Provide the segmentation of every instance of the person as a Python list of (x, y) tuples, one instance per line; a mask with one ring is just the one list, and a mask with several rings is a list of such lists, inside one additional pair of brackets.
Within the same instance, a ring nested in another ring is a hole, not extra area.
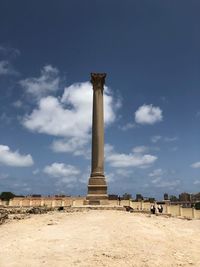
[(155, 205), (153, 205), (153, 214), (155, 214), (156, 210)]
[(159, 213), (161, 213), (161, 208), (159, 204), (157, 208)]
[(155, 214), (156, 209), (154, 204), (153, 206), (152, 204), (151, 209), (151, 213), (154, 214)]
[(163, 211), (163, 206), (161, 204), (160, 209), (160, 213), (164, 212)]
[(150, 212), (151, 210), (151, 214), (153, 214), (153, 205), (151, 205)]
[(158, 207), (158, 212), (161, 213), (163, 212), (163, 207), (164, 206), (160, 205)]
[(118, 197), (118, 202), (120, 206), (121, 199), (120, 194)]

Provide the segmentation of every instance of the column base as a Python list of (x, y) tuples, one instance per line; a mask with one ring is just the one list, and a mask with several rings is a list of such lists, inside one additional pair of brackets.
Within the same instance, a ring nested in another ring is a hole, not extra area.
[(83, 205), (109, 205), (109, 203), (108, 199), (100, 200), (95, 199), (93, 200), (85, 200), (83, 201)]
[(86, 201), (87, 201), (89, 205), (103, 205), (108, 204), (107, 186), (106, 181), (104, 176), (98, 176), (94, 177), (90, 177), (89, 179), (88, 188), (88, 193), (86, 197)]

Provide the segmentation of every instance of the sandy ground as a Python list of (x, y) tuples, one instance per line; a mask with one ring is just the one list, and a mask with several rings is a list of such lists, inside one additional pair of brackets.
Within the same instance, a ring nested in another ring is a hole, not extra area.
[(49, 266), (47, 267), (90, 266), (94, 267), (101, 266), (157, 266), (161, 267), (168, 266), (200, 266), (200, 220), (184, 220), (173, 218), (167, 218), (140, 214), (136, 214), (120, 211), (87, 211), (75, 213), (59, 213), (36, 215), (32, 215), (31, 218), (19, 221), (13, 221), (0, 226), (0, 267), (32, 267)]

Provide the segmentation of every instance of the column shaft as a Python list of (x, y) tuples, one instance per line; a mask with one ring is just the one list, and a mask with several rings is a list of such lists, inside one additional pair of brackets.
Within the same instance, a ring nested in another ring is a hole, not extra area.
[(106, 74), (92, 73), (91, 76), (91, 81), (93, 85), (93, 108), (92, 131), (92, 150), (91, 171), (91, 175), (89, 179), (88, 188), (87, 201), (88, 199), (90, 204), (98, 204), (105, 203), (108, 197), (107, 194), (107, 187), (104, 175), (104, 121), (103, 92), (103, 88), (105, 80)]
[(91, 176), (104, 175), (104, 133), (103, 112), (103, 90), (100, 88), (94, 88), (93, 97), (93, 116), (92, 137), (92, 163)]

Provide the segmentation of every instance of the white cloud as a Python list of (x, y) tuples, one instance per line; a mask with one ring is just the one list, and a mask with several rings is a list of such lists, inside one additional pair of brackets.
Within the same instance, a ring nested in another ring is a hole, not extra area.
[(3, 61), (0, 61), (0, 75), (16, 75), (19, 73), (15, 70), (14, 69), (9, 61), (5, 60), (1, 60)]
[(105, 173), (106, 181), (109, 183), (111, 183), (115, 181), (116, 175), (115, 173), (111, 172), (109, 173)]
[(161, 169), (156, 169), (154, 170), (150, 173), (149, 174), (150, 177), (157, 177), (163, 175), (165, 172)]
[(35, 169), (35, 171), (34, 169), (32, 173), (35, 175), (36, 175), (41, 171), (39, 169)]
[(192, 166), (190, 167), (195, 168), (200, 168), (200, 162), (196, 162), (190, 165)]
[(173, 142), (178, 140), (178, 137), (165, 137), (164, 140), (166, 142)]
[(59, 89), (59, 85), (60, 81), (59, 72), (57, 68), (50, 66), (52, 65), (47, 65), (42, 68), (40, 77), (37, 78), (33, 77), (22, 80), (18, 83), (26, 90), (26, 92), (32, 95), (38, 99), (49, 94), (54, 93)]
[(91, 166), (88, 165), (79, 177), (78, 180), (80, 183), (84, 184), (88, 184), (88, 181), (90, 176), (91, 170)]
[(151, 140), (153, 143), (157, 143), (162, 137), (158, 135), (153, 136), (151, 138)]
[(134, 147), (132, 151), (135, 153), (141, 153), (139, 154), (144, 153), (145, 153), (149, 151), (149, 148), (145, 146), (136, 146), (138, 147)]
[[(152, 179), (151, 181), (152, 185), (156, 187), (157, 188), (162, 188), (167, 187), (165, 188), (173, 189), (180, 184), (180, 180), (173, 176), (175, 175), (174, 170), (168, 171), (164, 170), (160, 168), (152, 171), (149, 175)], [(171, 177), (170, 179), (167, 177)], [(166, 177), (163, 177), (164, 176)]]
[(200, 111), (197, 111), (196, 113), (196, 117), (198, 117), (199, 119), (200, 115)]
[(11, 62), (12, 62), (12, 58), (13, 59), (19, 55), (21, 55), (20, 54), (19, 50), (9, 47), (1, 46), (0, 44), (0, 53), (2, 58), (4, 58), (4, 59), (0, 61), (0, 75), (17, 75), (19, 74), (14, 68)]
[(155, 184), (153, 185), (158, 188), (164, 188), (164, 187), (168, 188), (172, 188), (172, 189), (180, 184), (180, 180), (177, 179), (172, 181), (166, 180), (159, 178), (154, 178), (157, 179), (157, 180), (158, 181), (154, 180), (151, 182)]
[(154, 177), (154, 178), (151, 182), (154, 184), (156, 184), (162, 181), (161, 177)]
[[(62, 97), (61, 102), (67, 105), (71, 105), (75, 108), (73, 109), (81, 112), (86, 112), (86, 114), (85, 115), (91, 119), (92, 109), (92, 101), (93, 91), (92, 86), (90, 82), (84, 82), (82, 83), (76, 83), (66, 88), (65, 87), (64, 93)], [(115, 120), (115, 109), (119, 107), (118, 102), (114, 103), (114, 99), (111, 95), (110, 89), (106, 86), (104, 86), (104, 118), (105, 124), (109, 124)]]
[[(23, 120), (23, 125), (30, 130), (41, 133), (45, 133), (51, 135), (65, 137), (88, 138), (88, 135), (91, 129), (92, 119), (92, 86), (88, 81), (83, 83), (77, 83), (70, 86), (66, 88), (62, 97), (61, 100), (56, 98), (57, 97), (50, 96), (43, 98), (39, 101), (39, 105), (38, 108), (34, 109), (31, 114), (26, 116)], [(108, 88), (105, 88), (104, 101), (104, 105), (105, 123), (108, 124), (115, 120), (115, 112), (114, 114), (115, 107), (114, 103), (113, 98), (109, 93)]]
[(162, 111), (159, 107), (155, 107), (151, 104), (152, 105), (148, 105), (144, 104), (145, 105), (140, 106), (136, 112), (135, 113), (135, 121), (139, 124), (150, 124), (150, 125), (154, 124), (163, 120)]
[(4, 111), (0, 116), (0, 121), (6, 124), (10, 124), (12, 121), (12, 117), (8, 116)]
[(135, 123), (128, 123), (123, 126), (118, 127), (123, 131), (128, 131), (126, 130), (132, 129), (137, 127)]
[(174, 136), (176, 137), (163, 137), (159, 135), (156, 135), (151, 137), (151, 142), (156, 143), (159, 141), (163, 141), (167, 143), (172, 142), (174, 142), (178, 140), (178, 137)]
[(157, 157), (149, 154), (145, 154), (145, 155), (138, 153), (132, 153), (128, 154), (120, 153), (116, 153), (111, 145), (107, 144), (105, 147), (106, 160), (112, 167), (121, 168), (133, 167), (146, 168), (150, 166), (152, 164), (157, 160)]
[(89, 151), (86, 147), (86, 146), (88, 142), (88, 138), (83, 138), (71, 137), (73, 138), (65, 139), (54, 140), (51, 146), (51, 149), (55, 152), (65, 152), (69, 153), (71, 152), (76, 156), (83, 155), (87, 158), (91, 157), (90, 156), (90, 148)]
[(8, 61), (0, 61), (0, 75), (4, 75), (9, 74), (9, 65)]
[(22, 107), (22, 101), (20, 100), (16, 100), (18, 101), (13, 102), (13, 104), (12, 104), (15, 108), (19, 108)]
[(0, 179), (5, 179), (9, 177), (9, 175), (4, 173), (0, 173)]
[(175, 147), (169, 148), (170, 151), (175, 152), (178, 150), (178, 147), (174, 146)]
[(16, 57), (20, 55), (20, 51), (18, 49), (6, 46), (4, 46), (0, 45), (0, 53), (5, 56), (11, 59)]
[(67, 165), (63, 163), (58, 163), (56, 162), (52, 164), (45, 167), (43, 171), (45, 173), (52, 177), (59, 178), (63, 179), (62, 180), (62, 182), (67, 183), (74, 182), (76, 178), (76, 176), (80, 174), (80, 172), (76, 167), (71, 165)]
[(18, 151), (12, 152), (9, 147), (4, 145), (0, 145), (0, 164), (3, 164), (8, 166), (25, 167), (32, 166), (34, 163), (32, 158), (30, 154), (26, 155), (21, 155)]
[(196, 185), (200, 184), (200, 180), (196, 180), (192, 183), (195, 185)]
[(114, 176), (120, 177), (118, 176), (123, 177), (131, 177), (129, 176), (133, 174), (133, 170), (123, 169), (116, 169), (115, 173), (118, 174)]

